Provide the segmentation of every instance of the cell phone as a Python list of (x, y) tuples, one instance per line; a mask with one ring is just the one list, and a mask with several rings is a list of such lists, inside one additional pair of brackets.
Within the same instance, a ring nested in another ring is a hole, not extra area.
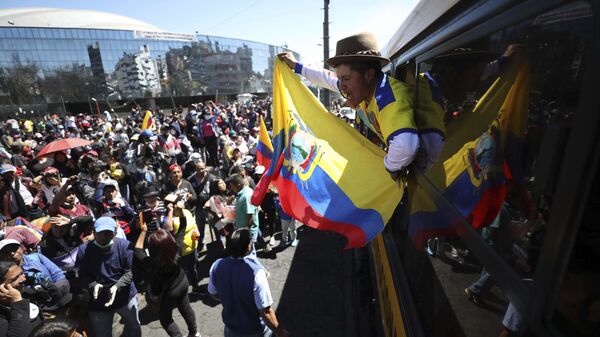
[(147, 209), (142, 212), (143, 220), (146, 224), (147, 225), (151, 223), (154, 217), (154, 215), (151, 209)]

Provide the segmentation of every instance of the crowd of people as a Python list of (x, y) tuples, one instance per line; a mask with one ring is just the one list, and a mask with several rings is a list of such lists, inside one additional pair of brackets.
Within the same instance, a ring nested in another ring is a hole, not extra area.
[[(203, 102), (166, 113), (155, 110), (152, 116), (135, 106), (127, 116), (106, 113), (95, 115), (73, 114), (51, 114), (39, 120), (6, 120), (0, 124), (0, 335), (20, 337), (33, 336), (77, 336), (86, 332), (98, 337), (112, 335), (114, 313), (121, 315), (125, 336), (140, 336), (138, 293), (143, 293), (149, 306), (156, 308), (161, 324), (169, 336), (185, 336), (173, 319), (173, 310), (178, 309), (187, 324), (187, 336), (200, 336), (196, 316), (188, 298), (190, 291), (208, 295), (200, 285), (197, 264), (200, 253), (212, 248), (229, 257), (218, 260), (211, 269), (208, 293), (222, 301), (226, 336), (254, 334), (286, 336), (287, 332), (279, 326), (273, 310), (266, 272), (256, 257), (257, 248), (268, 254), (275, 243), (274, 234), (284, 227), (280, 240), (281, 249), (298, 244), (295, 222), (280, 209), (277, 191), (272, 187), (259, 208), (249, 202), (254, 187), (266, 169), (256, 162), (260, 116), (269, 116), (269, 99), (238, 103)], [(83, 139), (88, 144), (55, 151), (47, 145), (70, 139)]]

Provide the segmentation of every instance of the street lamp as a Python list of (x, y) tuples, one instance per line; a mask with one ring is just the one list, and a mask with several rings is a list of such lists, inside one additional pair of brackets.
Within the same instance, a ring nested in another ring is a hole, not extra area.
[(91, 100), (95, 102), (97, 114), (98, 114), (98, 117), (100, 117), (100, 113), (99, 102), (93, 97), (91, 97)]

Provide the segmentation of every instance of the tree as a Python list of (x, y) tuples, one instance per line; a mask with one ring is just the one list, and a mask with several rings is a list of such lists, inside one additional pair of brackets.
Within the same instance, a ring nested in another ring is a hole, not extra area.
[(19, 56), (15, 53), (12, 57), (13, 66), (0, 69), (0, 90), (9, 94), (11, 104), (19, 105), (31, 103), (38, 103), (44, 99), (40, 96), (39, 77), (39, 70), (36, 64), (30, 61), (25, 64), (21, 62)]
[(80, 102), (86, 101), (91, 97), (101, 97), (104, 88), (96, 81), (95, 81), (90, 69), (83, 64), (73, 63), (74, 64), (57, 69), (50, 75), (46, 76), (41, 85), (42, 91), (49, 101), (54, 102), (59, 102), (62, 96), (65, 101)]

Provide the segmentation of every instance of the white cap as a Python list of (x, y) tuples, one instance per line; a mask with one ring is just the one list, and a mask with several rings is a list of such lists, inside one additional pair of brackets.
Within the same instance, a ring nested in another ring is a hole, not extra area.
[(22, 244), (18, 241), (14, 239), (5, 239), (0, 241), (0, 250), (4, 249), (7, 246), (13, 244), (21, 245)]
[(194, 162), (195, 163), (202, 161), (201, 153), (195, 152), (190, 155), (189, 160)]

